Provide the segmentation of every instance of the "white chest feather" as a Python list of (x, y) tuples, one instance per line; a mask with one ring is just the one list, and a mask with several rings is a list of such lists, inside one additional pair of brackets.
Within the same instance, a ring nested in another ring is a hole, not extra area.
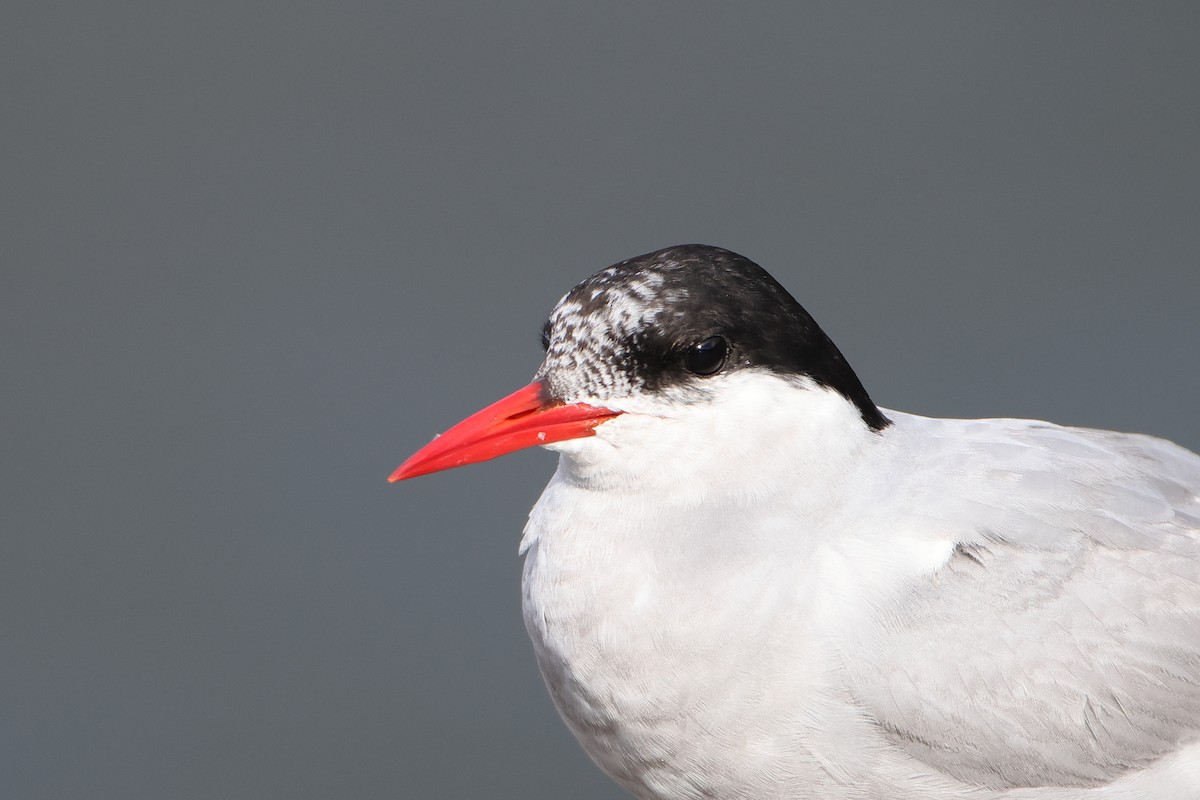
[[(527, 530), (523, 596), (525, 620), (546, 683), (567, 724), (593, 759), (616, 780), (641, 798), (753, 798), (837, 797), (842, 786), (851, 798), (877, 781), (871, 774), (905, 772), (854, 708), (840, 675), (841, 637), (856, 613), (867, 613), (876, 604), (855, 583), (857, 553), (812, 545), (821, 537), (796, 530), (790, 514), (758, 515), (753, 529), (740, 524), (736, 508), (724, 519), (710, 509), (663, 516), (664, 504), (627, 497), (615, 505), (609, 494), (578, 488), (556, 476), (531, 516)], [(918, 793), (910, 797), (948, 797), (954, 795)], [(912, 560), (928, 560), (929, 553), (917, 553)]]

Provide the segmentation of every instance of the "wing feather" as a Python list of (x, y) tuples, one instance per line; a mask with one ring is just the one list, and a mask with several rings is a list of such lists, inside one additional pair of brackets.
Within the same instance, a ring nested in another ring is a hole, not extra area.
[(896, 502), (924, 510), (931, 524), (953, 531), (959, 544), (945, 567), (911, 586), (902, 604), (862, 638), (870, 652), (849, 653), (847, 671), (857, 698), (895, 746), (953, 777), (999, 789), (1042, 786), (1098, 786), (1148, 766), (1200, 736), (1200, 457), (1160, 439), (1018, 421), (921, 421), (922, 462), (895, 491)]

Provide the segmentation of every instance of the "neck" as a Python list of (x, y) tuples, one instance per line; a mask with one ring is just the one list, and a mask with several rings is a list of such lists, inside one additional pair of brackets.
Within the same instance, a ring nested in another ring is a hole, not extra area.
[(711, 507), (718, 504), (746, 505), (783, 492), (793, 503), (807, 498), (814, 504), (828, 503), (837, 490), (882, 436), (864, 423), (857, 408), (839, 393), (803, 377), (784, 379), (762, 371), (733, 375), (714, 387), (710, 398), (690, 403), (656, 403), (642, 398), (606, 403), (624, 413), (598, 427), (595, 436), (552, 445), (562, 454), (557, 480), (587, 491), (612, 493), (615, 498), (651, 498), (657, 507)]

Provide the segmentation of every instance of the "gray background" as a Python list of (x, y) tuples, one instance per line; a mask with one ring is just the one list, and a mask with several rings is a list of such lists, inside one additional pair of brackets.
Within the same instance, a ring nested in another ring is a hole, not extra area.
[(2, 236), (0, 391), (0, 796), (7, 798), (622, 798), (572, 742), (543, 692), (520, 621), (516, 546), (524, 517), (553, 466), (543, 451), (389, 487), (384, 476), (435, 432), (528, 380), (539, 360), (538, 326), (559, 295), (598, 267), (660, 246), (697, 240), (741, 251), (770, 269), (822, 322), (882, 405), (937, 415), (1012, 415), (1155, 433), (1200, 448), (1200, 320), (1200, 5), (1180, 4), (465, 4), (9, 3), (0, 11)]

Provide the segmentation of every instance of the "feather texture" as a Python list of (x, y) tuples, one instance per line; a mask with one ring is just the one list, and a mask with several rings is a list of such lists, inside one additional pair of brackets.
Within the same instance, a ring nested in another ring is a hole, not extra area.
[(546, 682), (570, 728), (601, 767), (640, 798), (804, 798), (1172, 800), (1200, 795), (1200, 706), (1200, 457), (1161, 440), (1018, 420), (935, 420), (889, 411), (890, 427), (870, 432), (843, 396), (817, 385), (750, 370), (724, 380), (706, 402), (671, 406), (636, 397), (593, 438), (556, 444), (564, 458), (525, 529), (525, 617)]

